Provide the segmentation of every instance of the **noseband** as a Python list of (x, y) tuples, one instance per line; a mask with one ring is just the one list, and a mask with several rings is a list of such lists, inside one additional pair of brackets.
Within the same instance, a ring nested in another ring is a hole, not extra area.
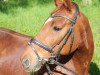
[[(34, 39), (32, 39), (28, 42), (29, 46), (30, 46), (37, 56), (40, 63), (41, 62), (42, 63), (44, 59), (42, 59), (34, 48), (32, 44), (33, 43), (37, 45), (47, 51), (51, 53), (51, 57), (47, 60), (46, 69), (47, 67), (48, 73), (50, 75), (52, 75), (52, 70), (51, 72), (50, 68), (48, 64), (54, 64), (58, 65), (62, 67), (66, 70), (70, 72), (74, 75), (79, 75), (77, 73), (69, 69), (62, 64), (58, 62), (58, 59), (57, 61), (59, 54), (60, 56), (60, 53), (63, 48), (66, 44), (68, 40), (68, 39), (72, 34), (72, 40), (70, 46), (70, 51), (71, 51), (74, 41), (74, 26), (76, 22), (78, 14), (78, 8), (75, 9), (74, 18), (72, 19), (69, 17), (64, 15), (56, 14), (51, 16), (51, 18), (56, 18), (61, 17), (66, 19), (70, 21), (71, 23), (71, 25), (68, 30), (63, 37), (58, 43), (55, 44), (57, 45), (55, 45), (51, 48), (39, 41), (33, 38)], [(59, 47), (57, 52), (55, 53), (53, 50), (56, 46), (60, 44), (64, 39), (64, 44), (63, 42), (62, 46)]]

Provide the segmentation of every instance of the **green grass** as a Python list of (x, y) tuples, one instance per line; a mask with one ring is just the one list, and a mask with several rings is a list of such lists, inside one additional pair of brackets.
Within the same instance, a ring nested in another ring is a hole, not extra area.
[(19, 7), (15, 10), (11, 9), (13, 10), (10, 9), (9, 13), (4, 13), (0, 12), (0, 26), (12, 29), (17, 31), (18, 32), (19, 32), (30, 35), (35, 35), (41, 27), (43, 24), (43, 23), (49, 15), (51, 10), (52, 10), (53, 6), (50, 4), (51, 5), (41, 6), (42, 5), (30, 7), (25, 9), (26, 8)]
[[(39, 5), (34, 4), (24, 8), (22, 7), (17, 7), (11, 8), (8, 10), (6, 11), (8, 12), (1, 11), (0, 14), (0, 27), (3, 27), (11, 29), (21, 33), (33, 36), (35, 36), (35, 35), (39, 30), (45, 21), (48, 17), (50, 13), (54, 8), (54, 4), (53, 3), (49, 3), (47, 4), (43, 4), (45, 5), (37, 4)], [(80, 4), (79, 3), (80, 9), (88, 18), (89, 19), (93, 34), (94, 38), (95, 47), (94, 54), (90, 69), (90, 75), (100, 75), (100, 53), (99, 55), (100, 51), (99, 52), (100, 48), (100, 5), (95, 5), (95, 4), (92, 6), (83, 6)]]

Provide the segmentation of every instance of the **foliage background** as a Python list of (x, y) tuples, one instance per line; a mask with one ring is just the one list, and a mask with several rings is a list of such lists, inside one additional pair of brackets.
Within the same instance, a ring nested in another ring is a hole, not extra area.
[[(3, 27), (11, 29), (24, 34), (32, 36), (36, 36), (35, 35), (39, 30), (43, 24), (45, 20), (46, 20), (50, 13), (54, 8), (55, 7), (54, 2), (53, 0), (0, 0), (0, 27)], [(90, 75), (100, 75), (100, 0), (91, 0), (93, 1), (92, 3), (94, 4), (85, 6), (83, 5), (81, 0), (74, 0), (79, 6), (81, 11), (85, 14), (88, 18), (89, 19), (93, 34), (94, 38), (95, 48), (93, 59), (90, 66), (90, 72), (89, 70)]]

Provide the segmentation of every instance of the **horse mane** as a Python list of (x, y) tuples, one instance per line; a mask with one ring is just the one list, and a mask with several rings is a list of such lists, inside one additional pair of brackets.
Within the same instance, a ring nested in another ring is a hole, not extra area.
[[(61, 11), (61, 9), (63, 9), (65, 5), (63, 4), (59, 6), (55, 8), (56, 9), (52, 11), (51, 14), (52, 16), (53, 13)], [(79, 6), (74, 2), (71, 3), (78, 9), (78, 13), (79, 11)]]

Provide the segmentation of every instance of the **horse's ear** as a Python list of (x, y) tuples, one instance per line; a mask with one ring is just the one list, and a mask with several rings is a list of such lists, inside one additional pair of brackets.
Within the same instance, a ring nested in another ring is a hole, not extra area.
[(56, 7), (57, 6), (61, 6), (63, 4), (62, 0), (54, 0), (55, 2)]
[(72, 4), (72, 0), (54, 0), (55, 2), (56, 7), (57, 6), (61, 6), (62, 4), (66, 6), (67, 8), (71, 9)]
[(71, 9), (72, 5), (72, 0), (63, 0), (64, 5), (68, 8)]

